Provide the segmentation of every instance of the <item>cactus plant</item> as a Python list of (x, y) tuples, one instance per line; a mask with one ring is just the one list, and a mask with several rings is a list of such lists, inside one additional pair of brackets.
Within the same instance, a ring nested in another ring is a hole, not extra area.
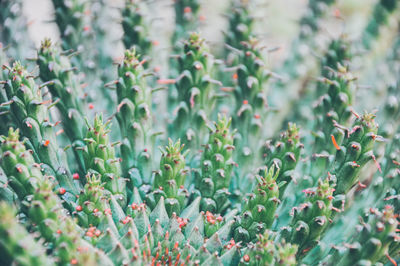
[(214, 64), (213, 56), (210, 54), (208, 46), (203, 38), (197, 33), (192, 33), (184, 43), (182, 54), (178, 57), (179, 69), (180, 74), (176, 81), (176, 88), (171, 91), (171, 97), (176, 106), (173, 110), (173, 117), (169, 131), (173, 137), (178, 137), (192, 149), (202, 144), (207, 133), (207, 125), (212, 118), (210, 116), (212, 110), (215, 106), (216, 100), (218, 96), (214, 90), (215, 84), (219, 85), (221, 83), (211, 77)]
[[(255, 34), (263, 29), (256, 15), (257, 1), (229, 0), (231, 14), (221, 18), (224, 35), (219, 36), (225, 43), (205, 40), (209, 30), (200, 11), (208, 12), (216, 3), (207, 6), (196, 0), (177, 0), (170, 6), (156, 0), (146, 7), (146, 1), (125, 0), (120, 7), (103, 0), (52, 0), (61, 39), (59, 45), (46, 38), (39, 47), (35, 60), (25, 60), (27, 45), (18, 41), (19, 34), (27, 31), (23, 13), (19, 16), (23, 2), (8, 3), (0, 0), (0, 61), (3, 66), (0, 75), (0, 265), (287, 265), (395, 265), (400, 261), (399, 228), (400, 171), (399, 44), (397, 33), (379, 30), (388, 22), (396, 20), (397, 2), (392, 0), (382, 0), (372, 4), (372, 14), (365, 14), (367, 26), (354, 26), (360, 33), (361, 41), (353, 41), (353, 35), (344, 33), (320, 43), (329, 8), (334, 5), (336, 18), (343, 3), (330, 0), (310, 0), (300, 20), (300, 29), (281, 67), (263, 35)], [(151, 36), (166, 37), (169, 20), (160, 20), (163, 27), (151, 27), (152, 7), (175, 10), (175, 27), (171, 36), (171, 49), (152, 49)], [(378, 38), (393, 40), (388, 56), (383, 58), (374, 50)], [(169, 75), (169, 79), (158, 78), (157, 87), (149, 62), (157, 55), (156, 62), (163, 64), (164, 52), (170, 55), (167, 65), (151, 66), (160, 76)], [(371, 72), (369, 60), (379, 63), (379, 71), (365, 78)], [(224, 51), (222, 61), (213, 55), (213, 51)], [(359, 9), (344, 9), (343, 17)], [(377, 108), (378, 110), (359, 114), (360, 110)], [(114, 67), (111, 60), (114, 54), (118, 56)], [(318, 55), (319, 65), (311, 54)], [(127, 48), (122, 55), (119, 46)], [(122, 27), (114, 32), (117, 22)]]

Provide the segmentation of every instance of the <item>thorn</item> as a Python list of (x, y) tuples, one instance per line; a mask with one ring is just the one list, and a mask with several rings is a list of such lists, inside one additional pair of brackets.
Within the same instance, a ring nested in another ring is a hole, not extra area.
[(174, 84), (176, 83), (176, 80), (174, 79), (161, 79), (157, 80), (157, 83), (161, 85)]
[(379, 163), (376, 159), (375, 155), (372, 155), (372, 158), (380, 173), (382, 173), (382, 171), (381, 167)]
[(337, 143), (335, 138), (334, 135), (331, 135), (331, 139), (333, 144), (337, 150), (341, 150), (341, 149)]
[(359, 180), (358, 182), (358, 186), (362, 189), (366, 188), (367, 187), (364, 183), (363, 185)]
[(397, 266), (397, 262), (391, 257), (390, 256), (388, 253), (384, 255), (388, 258), (388, 259), (393, 265)]

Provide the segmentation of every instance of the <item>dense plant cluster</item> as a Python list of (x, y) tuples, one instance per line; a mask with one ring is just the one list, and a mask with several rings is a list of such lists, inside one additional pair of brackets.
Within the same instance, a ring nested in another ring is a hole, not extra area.
[[(254, 15), (257, 9), (266, 7), (255, 0), (229, 0), (223, 46), (211, 47), (199, 30), (206, 17), (202, 13), (204, 3), (199, 0), (174, 0), (175, 26), (168, 42), (170, 56), (160, 68), (153, 59), (161, 53), (150, 14), (152, 6), (150, 1), (124, 0), (124, 6), (115, 10), (121, 19), (110, 27), (110, 2), (103, 0), (53, 0), (54, 22), (59, 28), (60, 42), (44, 39), (35, 52), (35, 58), (26, 58), (32, 45), (29, 39), (27, 20), (22, 11), (23, 1), (0, 1), (0, 221), (0, 265), (392, 265), (400, 261), (399, 211), (400, 203), (400, 33), (400, 3), (396, 0), (376, 0), (357, 41), (343, 34), (323, 43), (317, 39), (324, 34), (321, 24), (330, 14), (341, 17), (335, 0), (309, 0), (305, 12), (299, 21), (299, 32), (294, 38), (283, 63), (272, 64), (266, 60), (275, 49), (267, 46), (256, 30), (261, 21)], [(126, 48), (122, 58), (113, 59), (112, 48), (117, 41)], [(113, 27), (120, 27), (123, 33), (119, 40), (112, 39)], [(376, 52), (380, 42), (389, 40), (385, 54)], [(361, 86), (358, 77), (367, 72), (367, 86)], [(367, 60), (380, 69), (371, 74)], [(369, 100), (377, 109), (363, 110)]]

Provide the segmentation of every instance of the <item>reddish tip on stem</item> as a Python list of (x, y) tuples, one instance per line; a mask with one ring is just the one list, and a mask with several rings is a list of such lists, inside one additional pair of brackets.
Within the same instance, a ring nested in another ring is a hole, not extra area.
[(73, 176), (74, 181), (75, 180), (79, 180), (79, 178), (80, 178), (78, 173), (74, 173)]
[(249, 254), (248, 256), (247, 254), (243, 256), (243, 259), (245, 262), (249, 262), (250, 260)]
[(331, 135), (331, 139), (333, 144), (337, 150), (341, 150), (341, 149), (337, 143), (335, 138), (334, 135)]
[(76, 208), (76, 212), (77, 210), (78, 212), (82, 211), (82, 206), (78, 205)]
[(65, 188), (61, 187), (60, 189), (59, 187), (59, 193), (60, 195), (64, 195), (66, 192)]
[(50, 140), (46, 140), (44, 143), (45, 148), (46, 147), (50, 144)]

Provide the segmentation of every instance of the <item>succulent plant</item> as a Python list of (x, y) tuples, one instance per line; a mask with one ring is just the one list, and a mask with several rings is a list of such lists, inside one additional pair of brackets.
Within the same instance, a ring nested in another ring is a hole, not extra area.
[(45, 101), (40, 94), (41, 87), (36, 85), (33, 77), (19, 62), (15, 62), (12, 68), (8, 67), (8, 75), (4, 85), (8, 102), (2, 103), (10, 106), (10, 113), (8, 114), (14, 122), (20, 129), (25, 139), (25, 143), (32, 151), (36, 162), (43, 164), (42, 167), (47, 174), (55, 176), (58, 182), (67, 189), (69, 193), (76, 195), (80, 185), (72, 182), (71, 176), (64, 152), (60, 148), (57, 143), (56, 134), (53, 129), (57, 125), (51, 123), (47, 104), (53, 100)]
[(170, 127), (170, 132), (173, 137), (178, 137), (190, 148), (198, 147), (203, 143), (207, 133), (207, 125), (212, 118), (210, 116), (211, 112), (215, 106), (216, 100), (218, 96), (214, 90), (215, 85), (219, 85), (221, 83), (211, 77), (214, 63), (213, 58), (205, 41), (198, 33), (192, 33), (184, 45), (182, 53), (177, 59), (179, 64), (179, 75), (175, 82), (176, 88), (171, 89), (171, 98), (175, 104), (172, 121)]
[[(1, 240), (0, 245), (0, 249), (3, 255), (0, 261), (3, 264), (7, 265), (11, 264), (28, 265), (38, 264), (43, 265), (53, 265), (55, 260), (46, 255), (46, 251), (43, 245), (35, 240), (34, 236), (27, 231), (25, 227), (18, 222), (15, 211), (11, 206), (4, 202), (0, 202), (0, 211), (2, 222), (0, 229)], [(29, 249), (29, 253), (25, 251)]]
[(79, 49), (80, 42), (82, 39), (82, 35), (90, 30), (90, 23), (88, 20), (87, 11), (89, 7), (89, 1), (83, 0), (64, 1), (56, 0), (52, 1), (54, 7), (55, 13), (55, 21), (60, 30), (60, 34), (62, 38), (62, 46), (64, 50), (72, 49), (74, 50)]
[(197, 193), (202, 196), (201, 209), (213, 213), (224, 213), (230, 205), (229, 198), (230, 193), (229, 188), (232, 176), (233, 168), (236, 164), (233, 160), (232, 155), (235, 148), (233, 145), (233, 136), (229, 129), (231, 122), (232, 121), (225, 116), (220, 116), (210, 133), (208, 142), (204, 147), (204, 151), (202, 151), (201, 166), (201, 171), (197, 171), (194, 173), (195, 177), (195, 186), (198, 191)]
[(244, 254), (241, 259), (239, 265), (296, 265), (296, 259), (295, 255), (297, 251), (297, 246), (283, 241), (280, 243), (275, 243), (273, 239), (273, 235), (267, 229), (264, 234), (260, 234), (258, 237), (258, 241), (254, 244), (249, 245), (249, 247), (243, 252)]
[(149, 184), (154, 164), (152, 156), (155, 145), (155, 139), (158, 132), (152, 132), (153, 120), (151, 111), (153, 90), (146, 81), (146, 77), (150, 74), (143, 66), (145, 59), (139, 61), (139, 56), (134, 48), (126, 50), (123, 62), (119, 65), (118, 72), (118, 80), (115, 81), (116, 85), (117, 98), (118, 104), (116, 117), (120, 126), (122, 141), (120, 148), (121, 151), (122, 165), (124, 176), (130, 175), (134, 182), (129, 186), (139, 186), (143, 184)]
[(82, 172), (84, 166), (83, 165), (82, 157), (80, 154), (79, 148), (84, 145), (84, 139), (86, 132), (86, 125), (83, 115), (84, 111), (83, 102), (83, 95), (80, 95), (81, 87), (78, 76), (73, 73), (74, 69), (71, 64), (69, 58), (61, 52), (59, 47), (53, 44), (50, 39), (44, 39), (38, 52), (37, 61), (40, 73), (39, 75), (41, 79), (47, 86), (55, 102), (64, 123), (62, 124), (64, 131), (69, 138)]
[[(389, 32), (396, 18), (398, 3), (392, 0), (376, 1), (364, 27), (355, 25), (353, 30), (360, 30), (361, 41), (352, 41), (356, 35), (344, 33), (337, 37), (326, 39), (323, 25), (336, 24), (338, 20), (325, 23), (330, 10), (337, 19), (358, 12), (362, 5), (350, 2), (358, 8), (347, 9), (341, 14), (334, 0), (310, 0), (299, 22), (300, 30), (295, 36), (286, 58), (271, 56), (269, 37), (255, 33), (263, 26), (257, 18), (259, 1), (231, 0), (228, 7), (232, 12), (224, 17), (222, 43), (201, 37), (209, 36), (202, 12), (212, 17), (214, 4), (205, 7), (199, 0), (175, 0), (171, 6), (158, 1), (125, 0), (121, 8), (105, 0), (53, 0), (55, 22), (60, 30), (59, 44), (46, 39), (40, 44), (35, 60), (25, 60), (30, 48), (22, 1), (0, 1), (0, 62), (3, 66), (0, 75), (0, 265), (315, 265), (396, 265), (400, 260), (399, 230), (400, 188), (398, 181), (400, 174), (399, 42), (398, 33)], [(151, 20), (175, 8), (175, 27), (169, 41), (161, 39), (168, 36), (168, 20)], [(150, 35), (172, 46), (155, 50)], [(385, 40), (386, 58), (374, 47), (381, 43)], [(223, 51), (221, 60), (215, 56), (214, 51)], [(360, 114), (360, 109), (378, 109)], [(126, 48), (122, 55), (119, 50), (120, 45)], [(380, 30), (389, 22), (388, 31)]]
[(282, 183), (277, 184), (276, 180), (277, 180), (279, 173), (279, 167), (276, 171), (274, 164), (270, 169), (263, 167), (259, 169), (259, 173), (256, 177), (258, 183), (253, 193), (250, 194), (246, 197), (244, 205), (242, 208), (242, 214), (236, 218), (236, 222), (234, 232), (234, 237), (237, 242), (242, 241), (248, 242), (255, 239), (259, 234), (263, 234), (265, 230), (270, 228), (274, 220), (277, 207), (280, 202), (279, 197), (279, 187)]
[(169, 138), (169, 144), (162, 153), (162, 156), (160, 162), (160, 170), (155, 173), (154, 180), (154, 192), (148, 196), (150, 206), (154, 206), (159, 201), (161, 196), (165, 198), (165, 205), (168, 215), (172, 215), (172, 213), (180, 214), (187, 201), (188, 193), (184, 186), (185, 181), (188, 170), (185, 166), (185, 153), (181, 153), (185, 145), (181, 145), (180, 140), (174, 143)]

